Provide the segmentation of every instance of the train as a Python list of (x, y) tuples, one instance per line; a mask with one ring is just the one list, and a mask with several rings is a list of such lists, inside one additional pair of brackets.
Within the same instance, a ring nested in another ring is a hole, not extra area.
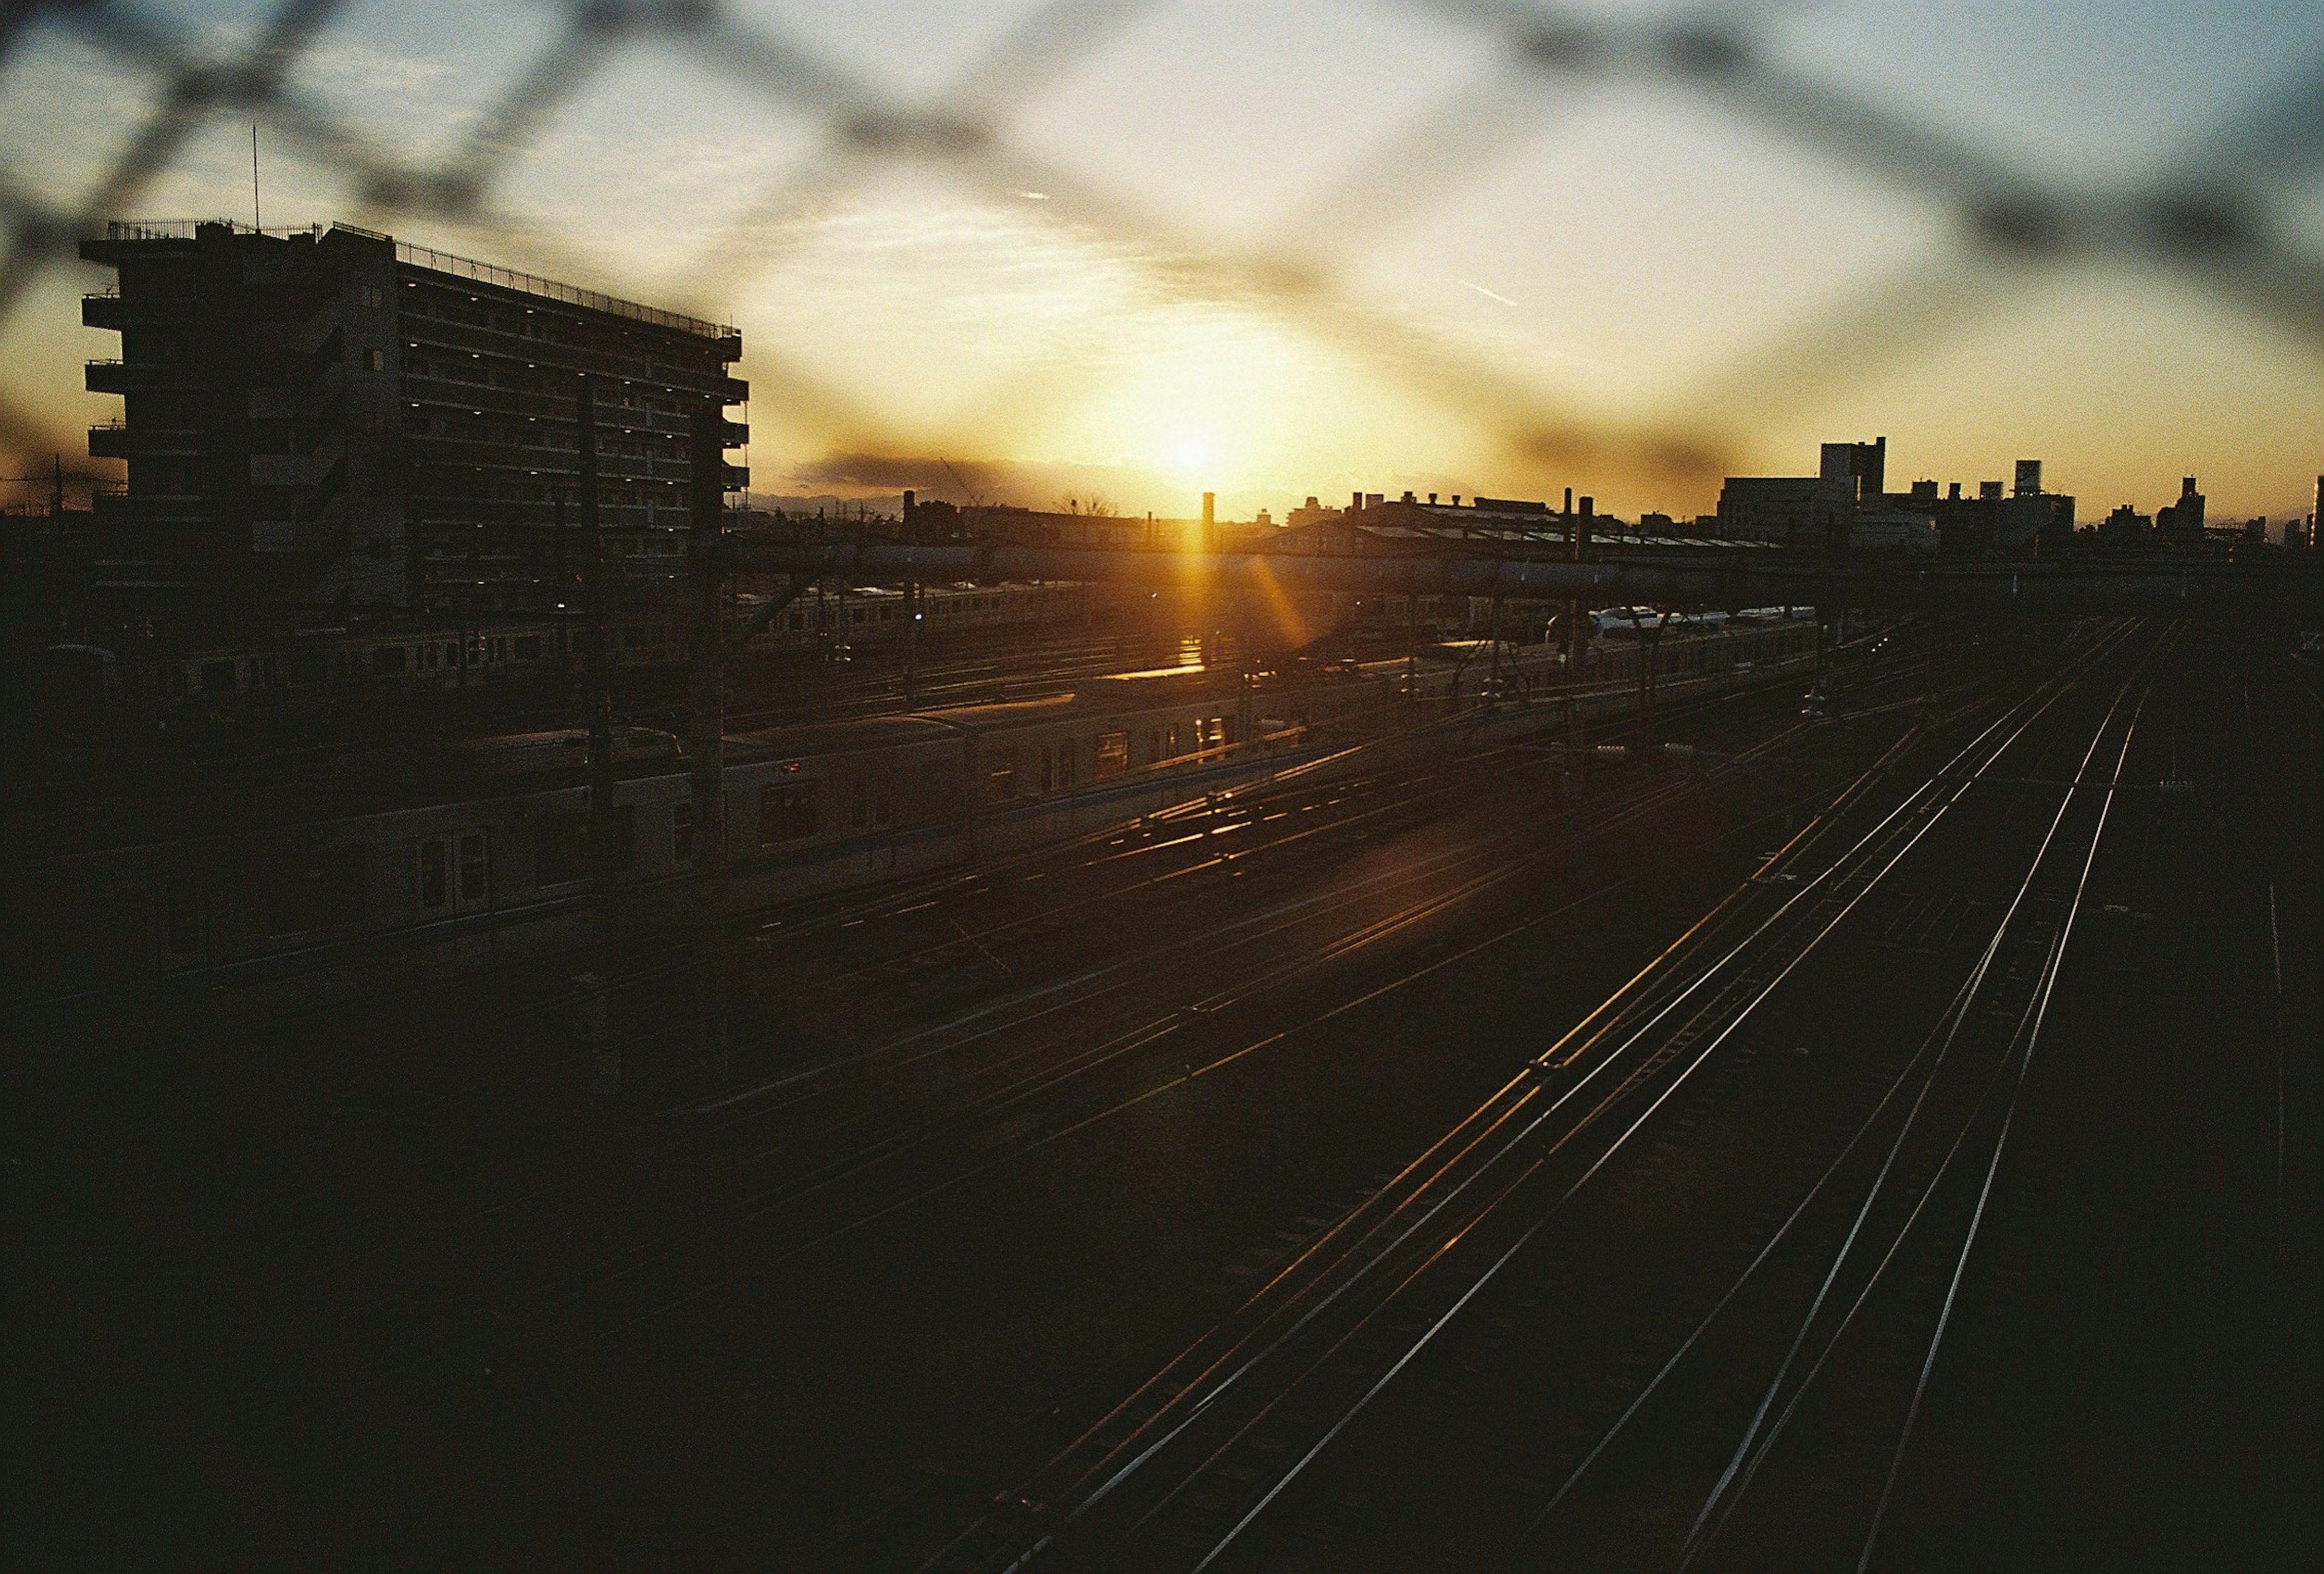
[[(107, 726), (163, 732), (318, 716), (338, 708), (416, 701), (462, 689), (554, 695), (581, 663), (582, 634), (577, 617), (551, 614), (492, 614), (479, 621), (317, 626), (267, 640), (161, 650), (70, 642), (42, 649), (29, 686), (37, 728), (53, 738), (85, 738)], [(734, 615), (748, 649), (763, 653), (809, 652), (843, 659), (853, 647), (903, 638), (904, 596), (890, 587), (853, 587), (770, 604), (770, 597), (747, 593), (737, 596)], [(1078, 629), (1095, 605), (1089, 585), (1047, 583), (931, 585), (922, 591), (921, 632), (930, 639), (1043, 623)], [(610, 628), (609, 661), (615, 675), (674, 669), (686, 658), (678, 611), (671, 607), (627, 612)]]
[[(14, 867), (7, 966), (17, 1003), (58, 1002), (154, 980), (198, 980), (207, 988), (345, 968), (351, 976), (396, 954), (423, 975), (572, 948), (590, 934), (591, 842), (581, 734), (558, 730), (344, 758), (328, 778), (229, 795), (208, 811), (174, 799), (81, 807), (78, 846), (69, 815), (26, 828)], [(1087, 680), (1075, 693), (737, 733), (725, 741), (724, 851), (730, 898), (739, 911), (906, 879), (1103, 828), (1401, 730), (1571, 691), (1557, 651), (1446, 648), (1412, 658), (1261, 675), (1192, 665)], [(698, 861), (711, 853), (696, 830), (689, 763), (669, 733), (624, 727), (617, 739), (612, 873), (627, 922), (674, 921), (696, 898)], [(1664, 642), (1659, 659), (1665, 688), (1733, 678), (1812, 649), (1796, 625)], [(1625, 704), (1631, 651), (1607, 650), (1580, 703)]]

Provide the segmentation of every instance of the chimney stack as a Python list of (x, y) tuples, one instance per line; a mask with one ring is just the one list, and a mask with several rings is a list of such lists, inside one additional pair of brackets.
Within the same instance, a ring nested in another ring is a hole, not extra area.
[(1202, 495), (1202, 523), (1206, 529), (1215, 524), (1215, 492), (1206, 491)]

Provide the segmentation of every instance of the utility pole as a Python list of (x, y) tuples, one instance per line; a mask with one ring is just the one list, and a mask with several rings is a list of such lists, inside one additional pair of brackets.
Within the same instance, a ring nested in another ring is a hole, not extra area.
[(918, 579), (907, 580), (905, 587), (905, 663), (904, 702), (908, 710), (916, 707), (918, 696), (918, 628), (921, 619), (921, 584)]
[[(918, 695), (918, 626), (921, 620), (921, 584), (917, 578), (906, 581), (904, 612), (905, 667), (904, 703), (907, 709), (916, 708)], [(916, 517), (916, 492), (908, 489), (902, 492), (900, 529), (902, 539), (908, 544), (918, 543)]]
[(1650, 745), (1654, 742), (1654, 717), (1655, 706), (1659, 646), (1666, 613), (1657, 611), (1653, 624), (1646, 630), (1641, 639), (1640, 670), (1640, 732), (1642, 742)]
[(584, 537), (585, 599), (587, 621), (584, 654), (589, 691), (586, 714), (588, 833), (597, 971), (576, 981), (583, 1036), (591, 1041), (594, 1090), (601, 1099), (618, 1091), (621, 1077), (619, 1053), (605, 1032), (606, 988), (613, 971), (613, 770), (610, 685), (610, 612), (604, 566), (593, 382), (586, 373), (575, 378), (578, 487)]
[(552, 611), (557, 617), (555, 650), (558, 696), (560, 706), (570, 693), (570, 589), (567, 549), (565, 489), (560, 485), (554, 499), (553, 530), (553, 583), (555, 589)]
[(697, 934), (694, 955), (697, 1057), (713, 1073), (723, 1075), (727, 1066), (726, 853), (723, 750), (724, 684), (724, 410), (715, 400), (706, 398), (693, 412), (689, 483), (690, 527), (688, 540), (692, 689), (690, 713), (692, 849), (697, 888)]
[[(1567, 633), (1565, 647), (1568, 684), (1578, 684), (1584, 682), (1588, 640), (1586, 600), (1577, 596), (1567, 603)], [(1563, 499), (1570, 561), (1577, 565), (1586, 561), (1588, 548), (1588, 525), (1586, 517), (1578, 518), (1573, 511), (1573, 492), (1567, 487)], [(1583, 499), (1584, 516), (1592, 506), (1592, 499)]]

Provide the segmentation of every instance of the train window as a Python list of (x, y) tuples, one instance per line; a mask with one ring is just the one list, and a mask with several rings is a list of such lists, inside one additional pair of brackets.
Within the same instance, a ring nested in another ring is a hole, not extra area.
[(820, 832), (820, 782), (808, 780), (766, 785), (760, 792), (760, 842), (762, 846), (815, 836)]
[(1176, 723), (1171, 723), (1166, 728), (1165, 758), (1176, 758), (1181, 752), (1179, 726)]
[(985, 778), (985, 799), (989, 802), (1001, 802), (1015, 797), (1019, 791), (1016, 779), (1017, 749), (1014, 744), (993, 746), (984, 756)]
[(167, 881), (164, 892), (164, 934), (168, 953), (173, 957), (189, 957), (198, 953), (202, 945), (202, 891), (199, 882), (189, 879), (176, 879)]
[(1075, 786), (1076, 773), (1076, 749), (1072, 741), (1057, 745), (1056, 751), (1058, 787), (1062, 790), (1070, 790)]
[(682, 865), (693, 862), (693, 806), (690, 801), (672, 804), (670, 814), (671, 839), (671, 859), (674, 863)]
[(447, 847), (442, 839), (428, 839), (420, 842), (419, 851), (419, 901), (422, 908), (431, 909), (443, 907), (449, 897)]
[(1163, 734), (1158, 730), (1149, 730), (1148, 758), (1148, 764), (1158, 763), (1164, 757), (1162, 750), (1163, 745)]
[(313, 931), (360, 920), (364, 916), (365, 851), (361, 845), (325, 850), (300, 857), (277, 867), (270, 876), (266, 896), (266, 926), (268, 934), (278, 935)]

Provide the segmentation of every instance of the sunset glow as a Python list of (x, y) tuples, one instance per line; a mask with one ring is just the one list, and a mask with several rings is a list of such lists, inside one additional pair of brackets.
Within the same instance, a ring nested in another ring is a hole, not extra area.
[[(616, 51), (497, 168), (482, 223), (383, 205), (291, 137), (261, 127), (269, 222), (354, 221), (741, 325), (761, 491), (851, 490), (852, 456), (880, 456), (945, 489), (934, 455), (982, 462), (1026, 502), (1097, 489), (1125, 511), (1189, 513), (1201, 489), (1237, 518), (1351, 489), (1542, 494), (1572, 483), (1616, 511), (1708, 509), (1719, 474), (1793, 469), (1821, 438), (1887, 434), (1903, 469), (1974, 482), (2039, 453), (2058, 487), (2091, 500), (2149, 499), (2194, 472), (2227, 511), (2292, 511), (2310, 486), (2324, 413), (2324, 350), (2278, 318), (2159, 270), (2101, 261), (2026, 274), (1969, 255), (1956, 215), (1911, 182), (1887, 179), (1675, 84), (1605, 75), (1550, 99), (1508, 95), (1481, 37), (1394, 12), (1162, 6), (1002, 110), (1031, 178), (986, 185), (963, 167), (906, 157), (837, 168), (812, 115), (662, 43)], [(2031, 170), (2088, 179), (2095, 120), (2129, 163), (2167, 161), (2324, 36), (2317, 14), (2261, 7), (2117, 18), (2077, 7), (2002, 26), (2008, 46), (1871, 5), (1772, 25), (1767, 44), (1785, 67), (1947, 120), (1895, 66), (1909, 55), (1999, 107), (2007, 155)], [(447, 47), (474, 26), (470, 7), (420, 4), (343, 12), (300, 67), (300, 84), (409, 158), (445, 157), (548, 37), (538, 8), (511, 5), (487, 49)], [(0, 327), (17, 465), (114, 413), (112, 400), (79, 391), (79, 363), (111, 352), (107, 335), (78, 327), (76, 299), (102, 272), (68, 264), (41, 274)], [(87, 190), (112, 144), (83, 136), (72, 105), (143, 90), (115, 61), (60, 30), (18, 51), (0, 97), (0, 136), (16, 179)], [(762, 8), (819, 57), (933, 92), (1018, 10), (976, 1), (865, 14), (800, 3)], [(248, 213), (249, 129), (208, 123), (120, 204), (120, 216)], [(1375, 215), (1344, 184), (1375, 155), (1467, 99), (1496, 116), (1493, 146)], [(2155, 103), (2154, 60), (2193, 49), (2225, 61), (2197, 93)], [(171, 9), (200, 37), (235, 38), (236, 14), (189, 1)], [(1579, 440), (1515, 444), (1500, 424), (1569, 423)], [(2290, 203), (2284, 234), (2317, 242), (2314, 204)], [(1705, 466), (1659, 466), (1673, 442), (1707, 446)], [(1891, 296), (1898, 308), (1871, 334), (1848, 314)], [(1317, 302), (1289, 268), (1329, 283), (1334, 305)], [(1365, 81), (1354, 115), (1332, 85)]]

